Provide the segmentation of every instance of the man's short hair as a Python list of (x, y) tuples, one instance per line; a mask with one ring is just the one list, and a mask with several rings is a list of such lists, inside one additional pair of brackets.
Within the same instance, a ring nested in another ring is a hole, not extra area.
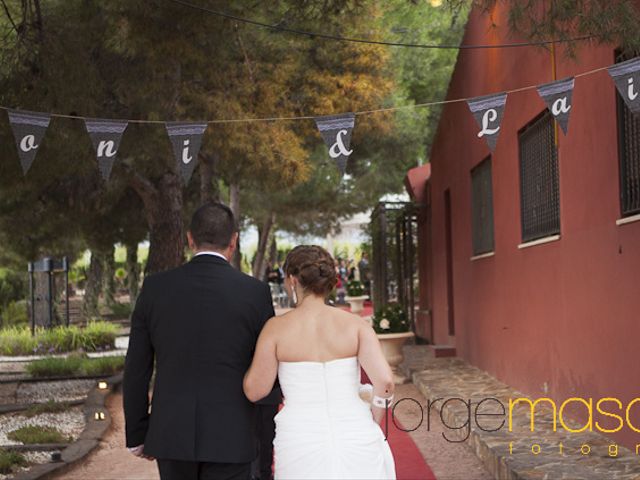
[(229, 207), (219, 202), (209, 202), (199, 207), (193, 215), (190, 226), (190, 230), (193, 240), (197, 247), (209, 246), (218, 249), (222, 250), (227, 248), (231, 242), (233, 234), (237, 231), (237, 227), (233, 212)]

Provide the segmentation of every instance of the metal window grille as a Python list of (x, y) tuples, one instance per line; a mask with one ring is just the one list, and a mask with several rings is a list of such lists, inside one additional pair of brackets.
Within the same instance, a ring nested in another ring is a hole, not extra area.
[(519, 132), (520, 187), (521, 195), (521, 217), (522, 241), (526, 242), (560, 233), (559, 182), (557, 152), (555, 141), (555, 127), (553, 119), (549, 111), (545, 112)]
[(477, 255), (490, 252), (494, 250), (494, 230), (493, 207), (491, 156), (484, 160), (471, 171), (472, 187), (472, 244), (473, 254)]
[(628, 216), (640, 213), (640, 118), (633, 115), (622, 99), (617, 93), (618, 113), (619, 159), (621, 210), (622, 216)]

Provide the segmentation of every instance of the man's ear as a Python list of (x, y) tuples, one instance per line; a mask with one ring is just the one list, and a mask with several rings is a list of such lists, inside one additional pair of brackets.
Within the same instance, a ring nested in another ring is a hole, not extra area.
[(197, 250), (196, 249), (196, 246), (192, 235), (190, 231), (187, 231), (187, 239), (189, 248), (193, 251)]

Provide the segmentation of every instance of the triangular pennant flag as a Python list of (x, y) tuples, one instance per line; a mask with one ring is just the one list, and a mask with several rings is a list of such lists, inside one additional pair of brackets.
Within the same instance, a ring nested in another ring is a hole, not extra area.
[(640, 57), (639, 57), (614, 65), (608, 68), (608, 72), (614, 81), (618, 91), (631, 111), (635, 114), (640, 113)]
[(484, 136), (491, 152), (495, 150), (507, 97), (506, 92), (497, 94), (474, 98), (467, 101), (469, 108), (481, 129), (477, 135), (480, 139)]
[(567, 134), (570, 111), (572, 107), (572, 94), (575, 82), (574, 77), (537, 86), (537, 91), (546, 104), (548, 109), (562, 129), (564, 134)]
[(355, 124), (355, 114), (351, 113), (339, 114), (341, 115), (324, 116), (315, 118), (316, 125), (329, 150), (329, 155), (335, 160), (342, 176), (345, 172), (348, 158), (354, 150), (349, 150), (352, 131)]
[(26, 174), (32, 164), (50, 121), (50, 115), (46, 113), (14, 110), (8, 110), (9, 121), (13, 131), (23, 173)]
[(184, 184), (186, 185), (191, 177), (197, 161), (198, 155), (201, 145), (203, 135), (207, 127), (207, 123), (197, 123), (167, 122), (166, 127), (173, 149), (175, 158), (180, 170)]
[(102, 119), (85, 119), (85, 125), (95, 149), (99, 168), (103, 179), (108, 181), (113, 166), (120, 143), (122, 135), (128, 125), (127, 121), (110, 120)]

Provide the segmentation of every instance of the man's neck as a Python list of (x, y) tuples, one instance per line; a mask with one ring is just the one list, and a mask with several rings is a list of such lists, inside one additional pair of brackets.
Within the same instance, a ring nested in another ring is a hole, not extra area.
[(194, 257), (200, 255), (211, 255), (219, 257), (224, 259), (229, 262), (226, 252), (224, 252), (217, 250), (209, 248), (199, 248), (201, 249), (197, 249), (194, 253)]

